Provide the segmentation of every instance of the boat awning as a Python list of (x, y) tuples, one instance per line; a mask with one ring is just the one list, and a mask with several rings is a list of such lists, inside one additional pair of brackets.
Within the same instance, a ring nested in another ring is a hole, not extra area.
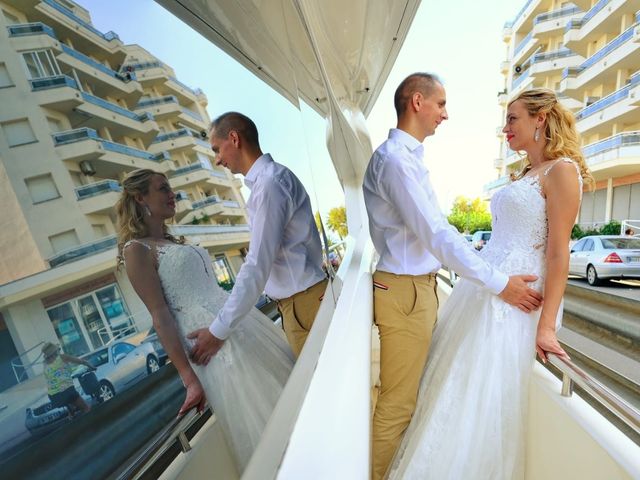
[[(340, 0), (241, 0), (232, 2), (225, 0), (155, 0), (160, 4), (212, 42), (297, 106), (300, 98), (326, 117), (329, 113), (327, 91), (366, 115), (370, 112), (402, 45), (420, 2), (416, 0), (395, 1), (381, 0), (354, 0), (347, 2)], [(326, 88), (329, 81), (331, 88)]]

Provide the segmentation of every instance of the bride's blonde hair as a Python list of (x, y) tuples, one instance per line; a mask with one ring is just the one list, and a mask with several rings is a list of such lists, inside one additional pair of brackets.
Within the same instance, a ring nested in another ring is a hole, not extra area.
[[(145, 212), (143, 208), (135, 199), (136, 194), (146, 195), (149, 191), (150, 184), (151, 180), (154, 175), (159, 175), (166, 178), (166, 175), (150, 169), (139, 169), (133, 171), (126, 175), (122, 182), (122, 192), (120, 197), (115, 206), (118, 222), (118, 247), (117, 266), (124, 264), (123, 250), (126, 243), (131, 240), (139, 238), (143, 238), (149, 235), (148, 229), (144, 222), (144, 218)], [(173, 242), (181, 244), (185, 242), (184, 237), (177, 238), (169, 233), (167, 225), (163, 223), (163, 228), (164, 238)]]
[[(543, 152), (546, 159), (568, 158), (574, 161), (579, 167), (584, 183), (592, 189), (595, 185), (595, 181), (587, 165), (580, 147), (580, 136), (576, 128), (575, 116), (559, 102), (555, 92), (549, 89), (539, 88), (524, 91), (508, 103), (510, 107), (515, 101), (521, 101), (531, 117), (542, 113), (546, 113), (544, 131), (540, 132), (547, 141)], [(520, 172), (513, 177), (514, 180), (521, 178), (531, 169), (531, 162), (527, 155), (523, 160), (523, 167)]]

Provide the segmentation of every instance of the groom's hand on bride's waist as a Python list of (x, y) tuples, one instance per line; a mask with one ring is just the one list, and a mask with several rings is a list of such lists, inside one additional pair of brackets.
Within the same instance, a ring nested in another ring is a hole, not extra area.
[(527, 313), (538, 309), (542, 303), (543, 298), (541, 294), (527, 285), (535, 281), (539, 278), (534, 275), (515, 275), (510, 277), (507, 285), (499, 295), (501, 299)]
[(224, 340), (216, 338), (207, 328), (203, 328), (194, 331), (188, 334), (186, 338), (195, 340), (195, 344), (191, 350), (190, 357), (193, 362), (199, 365), (207, 365), (211, 358), (219, 351), (223, 344)]

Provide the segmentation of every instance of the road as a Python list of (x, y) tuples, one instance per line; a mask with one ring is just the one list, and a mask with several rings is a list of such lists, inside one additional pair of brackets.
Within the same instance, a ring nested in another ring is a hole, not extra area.
[(568, 283), (585, 289), (597, 291), (612, 295), (621, 296), (633, 300), (640, 301), (640, 280), (614, 280), (602, 285), (596, 286), (590, 286), (585, 279), (571, 276), (569, 279)]

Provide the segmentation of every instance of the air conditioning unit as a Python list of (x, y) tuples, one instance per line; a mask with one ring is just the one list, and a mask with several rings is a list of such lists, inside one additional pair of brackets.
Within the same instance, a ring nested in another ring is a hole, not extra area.
[(517, 65), (514, 67), (514, 71), (516, 74), (520, 74), (522, 71), (522, 67), (521, 65)]

